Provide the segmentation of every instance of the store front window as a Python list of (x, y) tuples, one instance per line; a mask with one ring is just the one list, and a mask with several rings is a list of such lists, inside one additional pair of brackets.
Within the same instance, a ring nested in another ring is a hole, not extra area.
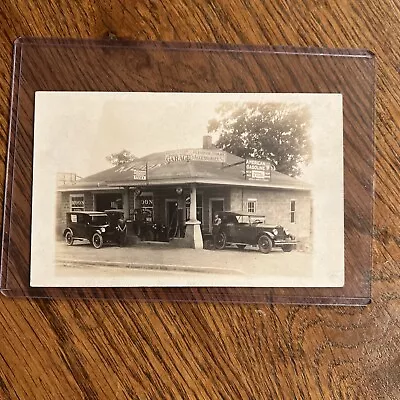
[(153, 218), (153, 209), (154, 211), (153, 202), (153, 195), (151, 194), (147, 195), (144, 195), (140, 196), (140, 207), (143, 214), (146, 215), (146, 219), (149, 218), (152, 220)]
[(85, 210), (85, 206), (84, 195), (82, 194), (71, 194), (70, 197), (70, 211), (74, 212), (75, 211), (83, 211)]
[[(202, 194), (197, 194), (196, 197), (196, 217), (198, 221), (203, 222), (203, 198)], [(185, 211), (186, 221), (190, 219), (190, 196), (187, 196), (185, 200)]]

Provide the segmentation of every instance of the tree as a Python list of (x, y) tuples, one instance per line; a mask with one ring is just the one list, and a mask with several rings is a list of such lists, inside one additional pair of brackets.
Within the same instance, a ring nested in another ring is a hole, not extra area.
[(127, 163), (131, 162), (137, 159), (137, 157), (133, 155), (130, 151), (124, 149), (117, 153), (114, 153), (106, 157), (106, 160), (112, 164), (112, 165), (117, 166)]
[(216, 146), (228, 152), (244, 158), (266, 159), (271, 162), (273, 168), (278, 171), (293, 176), (301, 174), (301, 165), (307, 165), (311, 158), (311, 147), (308, 132), (310, 124), (310, 114), (307, 106), (299, 104), (271, 103), (248, 102), (242, 103), (234, 103), (230, 102), (221, 104), (216, 110), (218, 117), (209, 121), (208, 128), (209, 133), (220, 134)]

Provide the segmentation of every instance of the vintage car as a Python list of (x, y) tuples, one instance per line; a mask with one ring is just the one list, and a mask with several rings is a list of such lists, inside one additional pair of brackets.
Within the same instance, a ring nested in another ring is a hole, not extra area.
[(121, 238), (121, 231), (115, 227), (111, 226), (109, 217), (106, 213), (94, 211), (86, 212), (81, 211), (77, 212), (69, 212), (66, 214), (67, 226), (63, 233), (66, 244), (70, 246), (76, 241), (88, 240), (96, 249), (100, 249), (104, 243), (115, 243), (120, 244)]
[(269, 253), (274, 248), (280, 248), (285, 252), (289, 252), (296, 248), (296, 238), (280, 225), (271, 225), (265, 223), (265, 216), (246, 213), (234, 212), (226, 212), (219, 212), (218, 215), (221, 221), (219, 225), (214, 225), (213, 229), (214, 245), (216, 249), (223, 249), (228, 245), (236, 245), (239, 249), (243, 249), (247, 246), (257, 246), (262, 253)]
[(132, 226), (134, 234), (138, 236), (141, 240), (148, 241), (167, 241), (169, 240), (167, 227), (163, 224), (153, 221), (151, 214), (149, 212), (139, 209), (135, 209), (134, 216), (134, 221), (132, 222)]

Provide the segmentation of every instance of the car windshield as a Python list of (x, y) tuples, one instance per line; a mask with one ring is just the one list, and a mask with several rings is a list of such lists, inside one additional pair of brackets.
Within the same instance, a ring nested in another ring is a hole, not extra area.
[(237, 217), (236, 215), (237, 222), (241, 224), (248, 224), (249, 222), (249, 216), (242, 215), (238, 215)]
[(235, 218), (239, 224), (249, 224), (254, 225), (261, 224), (265, 223), (265, 217), (256, 215), (237, 215)]
[(260, 224), (264, 224), (265, 222), (265, 217), (259, 216), (251, 216), (250, 218), (251, 224), (255, 225)]
[(106, 225), (108, 222), (107, 216), (99, 215), (101, 216), (91, 216), (91, 220), (93, 225)]

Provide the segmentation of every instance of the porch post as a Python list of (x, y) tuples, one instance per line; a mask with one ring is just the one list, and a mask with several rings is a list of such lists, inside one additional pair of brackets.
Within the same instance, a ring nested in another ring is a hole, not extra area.
[(124, 187), (123, 192), (123, 204), (124, 218), (127, 219), (129, 218), (129, 187)]
[(196, 249), (203, 249), (203, 242), (202, 235), (200, 227), (201, 222), (197, 220), (196, 211), (197, 205), (196, 200), (196, 196), (197, 192), (195, 183), (190, 186), (190, 206), (189, 219), (186, 223), (186, 230), (185, 239), (189, 241), (191, 246)]
[(197, 212), (196, 214), (197, 206), (197, 189), (195, 185), (192, 185), (191, 187), (190, 198), (190, 207), (189, 220), (193, 222), (200, 222), (198, 221), (197, 220)]

